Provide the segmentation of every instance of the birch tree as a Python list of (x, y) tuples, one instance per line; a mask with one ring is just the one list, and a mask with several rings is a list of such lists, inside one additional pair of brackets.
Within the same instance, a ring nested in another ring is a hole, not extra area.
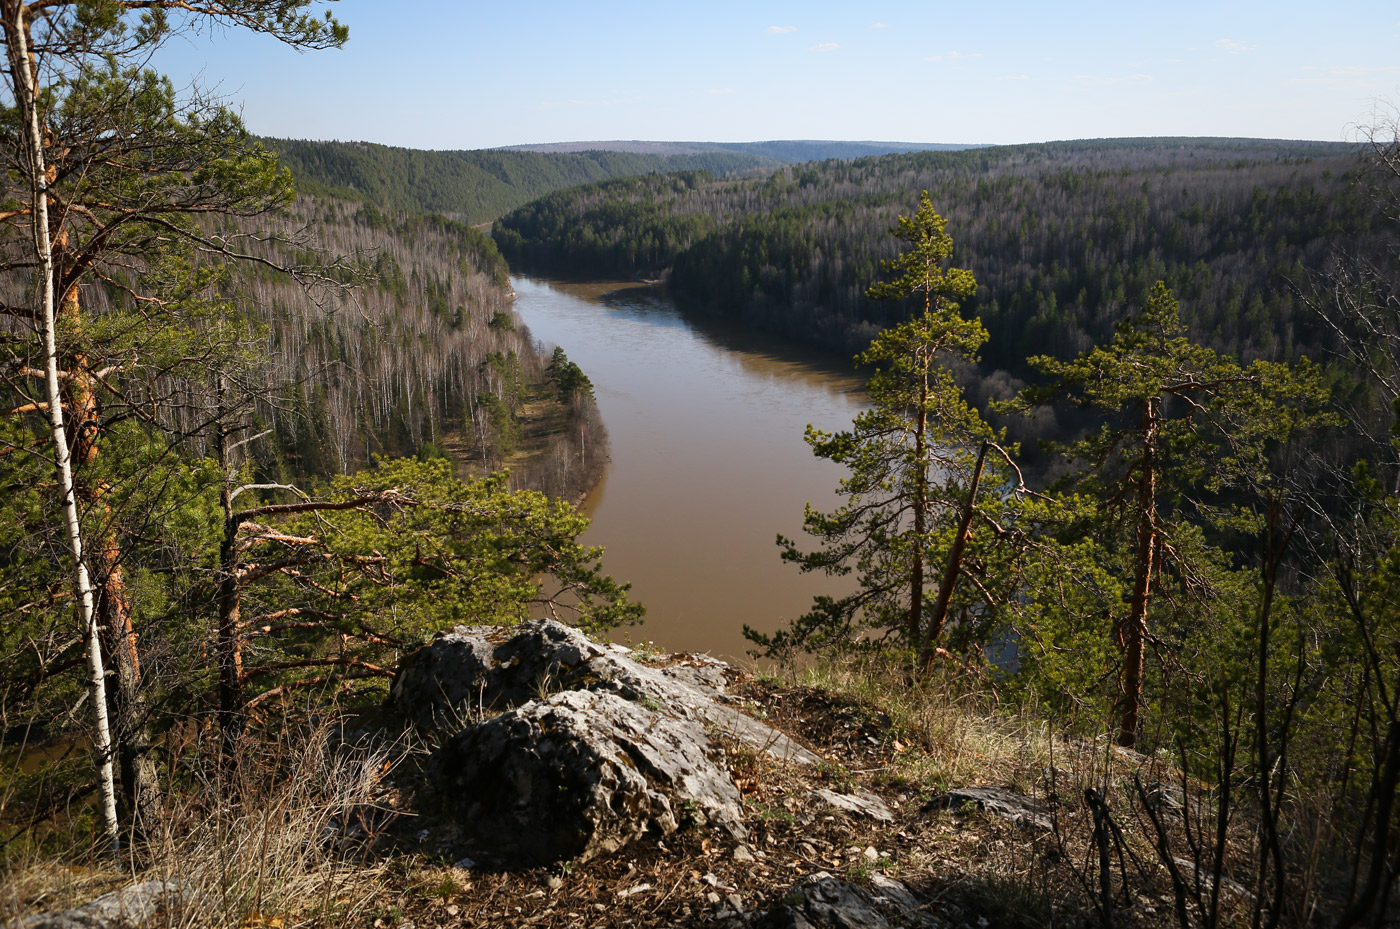
[[(142, 66), (151, 52), (179, 28), (246, 27), (302, 48), (333, 47), (346, 41), (346, 30), (332, 18), (312, 16), (309, 0), (0, 0), (0, 21), (6, 48), (6, 100), (0, 101), (0, 134), (4, 135), (4, 201), (0, 208), (0, 273), (5, 277), (1, 308), (11, 332), (31, 332), (40, 344), (38, 366), (19, 361), (14, 368), (35, 385), (10, 412), (14, 415), (44, 414), (47, 421), (80, 622), (85, 631), (103, 819), (114, 846), (119, 842), (104, 642), (127, 711), (135, 699), (140, 669), (116, 546), (108, 539), (94, 539), (83, 515), (102, 508), (101, 490), (79, 481), (79, 471), (96, 456), (102, 419), (100, 395), (110, 371), (92, 365), (85, 333), (84, 291), (97, 284), (122, 293), (130, 304), (156, 321), (161, 301), (134, 283), (143, 267), (176, 247), (239, 258), (239, 240), (205, 231), (196, 218), (210, 214), (256, 215), (290, 202), (290, 177), (249, 140), (236, 115), (196, 94), (179, 100), (169, 81)], [(102, 585), (94, 584), (92, 559), (103, 561)]]

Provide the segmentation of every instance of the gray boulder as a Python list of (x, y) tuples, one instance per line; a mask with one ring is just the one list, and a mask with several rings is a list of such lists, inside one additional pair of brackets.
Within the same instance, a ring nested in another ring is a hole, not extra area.
[(177, 880), (152, 880), (101, 896), (84, 905), (65, 911), (33, 915), (4, 925), (6, 929), (141, 929), (146, 926), (175, 924), (184, 899), (180, 884)]
[(862, 791), (852, 795), (838, 793), (823, 788), (812, 791), (810, 795), (835, 808), (854, 816), (867, 818), (883, 823), (894, 822), (894, 815), (881, 798), (868, 792)]
[(744, 923), (753, 929), (894, 929), (898, 927), (943, 927), (947, 923), (932, 915), (902, 883), (877, 872), (871, 875), (870, 883), (864, 886), (854, 885), (822, 871), (796, 885), (782, 902), (766, 913), (750, 917)]
[(460, 731), (430, 756), (426, 773), (440, 807), (451, 815), (475, 850), (504, 864), (529, 866), (570, 859), (585, 860), (609, 853), (650, 831), (669, 835), (688, 818), (712, 822), (743, 838), (741, 799), (725, 767), (712, 759), (707, 734), (698, 722), (662, 714), (611, 692), (571, 691), (528, 704)]
[(481, 717), (482, 711), (514, 708), (553, 692), (583, 689), (616, 695), (674, 717), (701, 722), (769, 755), (803, 764), (818, 764), (822, 759), (781, 733), (723, 703), (728, 665), (704, 656), (690, 656), (661, 670), (645, 666), (628, 657), (629, 650), (617, 645), (594, 643), (576, 629), (552, 620), (535, 620), (512, 627), (462, 626), (436, 634), (428, 644), (404, 660), (391, 688), (390, 700), (394, 707), (420, 727), (449, 734), (458, 731), (467, 720)]
[(1006, 789), (994, 787), (966, 787), (953, 790), (935, 797), (923, 807), (924, 812), (939, 810), (959, 810), (970, 807), (1023, 827), (1046, 830), (1052, 827), (1049, 811), (1042, 805), (1027, 797)]

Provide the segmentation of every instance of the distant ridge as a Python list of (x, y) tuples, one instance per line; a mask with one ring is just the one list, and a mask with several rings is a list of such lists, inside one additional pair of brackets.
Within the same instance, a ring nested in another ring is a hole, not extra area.
[(848, 159), (887, 154), (897, 154), (930, 151), (953, 151), (985, 147), (981, 144), (896, 142), (892, 141), (782, 140), (730, 143), (720, 142), (624, 140), (582, 141), (503, 146), (498, 150), (546, 153), (578, 153), (592, 151), (603, 151), (658, 155), (691, 155), (720, 152), (739, 153), (771, 158), (787, 163), (799, 163), (833, 158)]
[(707, 171), (720, 176), (767, 172), (783, 166), (779, 158), (723, 148), (680, 154), (641, 153), (595, 148), (577, 152), (538, 152), (519, 150), (426, 151), (362, 142), (318, 141), (265, 138), (261, 140), (294, 175), (301, 191), (369, 201), (382, 208), (438, 213), (473, 223), (489, 222), (504, 213), (555, 190), (620, 177), (683, 171)]
[(301, 191), (367, 201), (381, 208), (442, 214), (475, 224), (487, 223), (529, 202), (561, 189), (625, 177), (663, 173), (704, 171), (720, 177), (765, 176), (790, 164), (891, 156), (977, 158), (997, 150), (1006, 155), (1059, 152), (1066, 158), (1091, 161), (1114, 149), (1193, 150), (1205, 145), (1216, 151), (1312, 157), (1345, 152), (1353, 148), (1343, 143), (1246, 139), (1151, 138), (1062, 141), (1016, 146), (866, 141), (782, 140), (743, 143), (664, 141), (577, 141), (463, 151), (427, 151), (363, 142), (318, 141), (265, 138), (261, 140), (291, 170)]

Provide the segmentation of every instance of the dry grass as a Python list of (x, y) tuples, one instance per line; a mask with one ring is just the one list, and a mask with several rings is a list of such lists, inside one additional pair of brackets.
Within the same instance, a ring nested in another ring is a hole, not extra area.
[(992, 688), (975, 686), (977, 678), (946, 668), (923, 680), (910, 682), (905, 665), (880, 656), (861, 656), (824, 662), (784, 674), (785, 682), (837, 696), (884, 714), (907, 750), (893, 754), (889, 775), (935, 791), (951, 787), (989, 784), (1029, 790), (1040, 776), (1053, 753), (1053, 740), (1044, 723), (1026, 715), (1004, 713)]
[[(119, 868), (84, 851), (36, 858), (0, 879), (0, 918), (75, 904), (139, 879), (180, 877), (196, 901), (171, 926), (243, 927), (523, 925), (546, 927), (703, 925), (737, 899), (747, 911), (771, 908), (803, 877), (824, 870), (859, 884), (876, 869), (902, 880), (951, 925), (1024, 927), (1111, 924), (1121, 928), (1177, 925), (1172, 888), (1138, 784), (1183, 785), (1186, 809), (1161, 818), (1172, 854), (1189, 857), (1187, 825), (1197, 837), (1210, 831), (1210, 794), (1203, 784), (1182, 781), (1170, 762), (1055, 733), (1031, 714), (998, 704), (991, 690), (954, 673), (912, 686), (899, 666), (865, 659), (824, 664), (738, 684), (732, 691), (752, 713), (808, 745), (828, 761), (817, 767), (790, 766), (736, 744), (727, 745), (727, 763), (743, 796), (750, 857), (741, 862), (736, 840), (716, 830), (693, 829), (635, 844), (607, 859), (516, 871), (458, 868), (460, 838), (452, 823), (402, 817), (395, 822), (397, 791), (412, 784), (412, 762), (422, 757), (402, 746), (343, 749), (329, 726), (256, 742), (238, 781), (198, 780), (181, 785), (166, 815), (167, 825), (142, 866)], [(1045, 809), (1051, 826), (1030, 829), (966, 807), (939, 810), (926, 802), (951, 788), (999, 786), (1025, 795)], [(878, 794), (895, 814), (891, 824), (841, 814), (815, 797), (817, 788)], [(1247, 822), (1232, 823), (1225, 875), (1236, 880), (1249, 869), (1233, 848), (1248, 848)], [(1087, 790), (1106, 801), (1113, 828), (1096, 830)], [(1233, 889), (1221, 896), (1226, 915), (1243, 914), (1247, 900)], [(1103, 848), (1109, 852), (1108, 895), (1100, 878)]]
[[(810, 690), (824, 701), (846, 702), (865, 718), (879, 720), (885, 729), (882, 763), (865, 766), (873, 785), (927, 798), (960, 787), (995, 786), (1021, 793), (1044, 808), (1050, 828), (1030, 831), (969, 810), (935, 814), (907, 847), (895, 871), (929, 896), (960, 900), (966, 910), (993, 913), (1009, 924), (1053, 925), (1068, 917), (1115, 925), (1164, 926), (1180, 924), (1172, 867), (1185, 890), (1184, 916), (1192, 924), (1203, 924), (1203, 907), (1217, 905), (1216, 924), (1249, 919), (1253, 821), (1237, 807), (1226, 826), (1219, 865), (1220, 892), (1213, 895), (1216, 839), (1215, 796), (1209, 785), (1184, 777), (1174, 758), (1148, 756), (1114, 746), (1107, 737), (1087, 738), (1055, 731), (1036, 713), (1000, 704), (991, 687), (979, 686), (976, 676), (947, 668), (915, 683), (900, 665), (864, 656), (821, 663), (779, 676), (785, 687)], [(780, 723), (800, 729), (812, 740), (824, 728), (842, 729), (843, 723), (816, 717), (808, 710)], [(1101, 802), (1097, 828), (1093, 806)], [(861, 748), (847, 741), (845, 752)]]
[(285, 928), (340, 925), (363, 916), (389, 878), (385, 865), (356, 855), (385, 796), (384, 779), (391, 766), (390, 750), (337, 748), (335, 734), (328, 725), (251, 744), (237, 776), (202, 779), (171, 795), (155, 837), (116, 859), (75, 838), (65, 853), (32, 854), (24, 861), (10, 861), (0, 882), (0, 923), (24, 915), (68, 908), (139, 881), (172, 878), (180, 880), (189, 904), (167, 918), (165, 925), (185, 929), (268, 926)]

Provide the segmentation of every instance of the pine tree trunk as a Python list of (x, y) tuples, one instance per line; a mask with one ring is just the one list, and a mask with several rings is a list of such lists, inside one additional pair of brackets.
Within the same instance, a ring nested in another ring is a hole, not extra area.
[(7, 52), (18, 117), (23, 129), (31, 194), (33, 246), (38, 268), (45, 361), (46, 397), (66, 535), (72, 564), (76, 597), (87, 643), (90, 696), (93, 707), (93, 732), (98, 772), (101, 812), (106, 830), (115, 850), (121, 846), (113, 770), (113, 755), (106, 694), (106, 676), (92, 584), (84, 558), (84, 548), (59, 378), (56, 321), (56, 268), (49, 226), (48, 185), (53, 181), (46, 163), (25, 4), (11, 0), (3, 5)]
[(920, 650), (920, 665), (926, 668), (932, 659), (934, 644), (938, 639), (945, 624), (952, 595), (955, 589), (972, 523), (976, 513), (976, 502), (987, 455), (991, 446), (989, 442), (983, 442), (977, 460), (955, 537), (950, 548), (941, 583), (923, 639)]
[(921, 352), (916, 358), (916, 364), (922, 364), (914, 434), (914, 482), (911, 505), (914, 522), (914, 539), (910, 580), (910, 603), (906, 626), (906, 636), (911, 650), (917, 646), (922, 625), (924, 573), (924, 550), (926, 526), (927, 490), (926, 438), (929, 356)]
[(1138, 514), (1134, 582), (1129, 612), (1122, 629), (1124, 646), (1123, 687), (1118, 745), (1133, 748), (1139, 736), (1144, 664), (1146, 625), (1152, 578), (1156, 569), (1155, 559), (1157, 544), (1155, 510), (1156, 497), (1155, 444), (1160, 404), (1159, 398), (1151, 398), (1144, 405), (1143, 444), (1138, 487)]
[[(224, 521), (224, 534), (221, 542), (219, 583), (217, 599), (218, 615), (217, 642), (219, 723), (225, 764), (236, 765), (238, 741), (245, 729), (241, 624), (241, 594), (237, 571), (238, 565), (237, 534), (239, 525), (234, 516), (231, 487), (234, 479), (225, 425), (221, 420), (216, 429), (216, 448), (223, 480), (220, 497)], [(223, 405), (224, 385), (222, 378), (219, 383), (219, 403)]]
[[(76, 496), (99, 528), (90, 540), (89, 551), (99, 562), (94, 586), (96, 621), (102, 632), (103, 648), (108, 660), (111, 686), (107, 688), (108, 714), (122, 797), (137, 833), (155, 826), (159, 815), (159, 782), (152, 757), (147, 707), (142, 687), (139, 652), (111, 510), (104, 497), (105, 487), (78, 478), (91, 470), (97, 457), (101, 411), (87, 357), (79, 353), (67, 371), (67, 405), (74, 433), (72, 460)], [(80, 306), (76, 287), (70, 287), (60, 304), (60, 317), (69, 320), (72, 327), (80, 329)], [(67, 237), (61, 233), (54, 241), (54, 253), (61, 253)]]

